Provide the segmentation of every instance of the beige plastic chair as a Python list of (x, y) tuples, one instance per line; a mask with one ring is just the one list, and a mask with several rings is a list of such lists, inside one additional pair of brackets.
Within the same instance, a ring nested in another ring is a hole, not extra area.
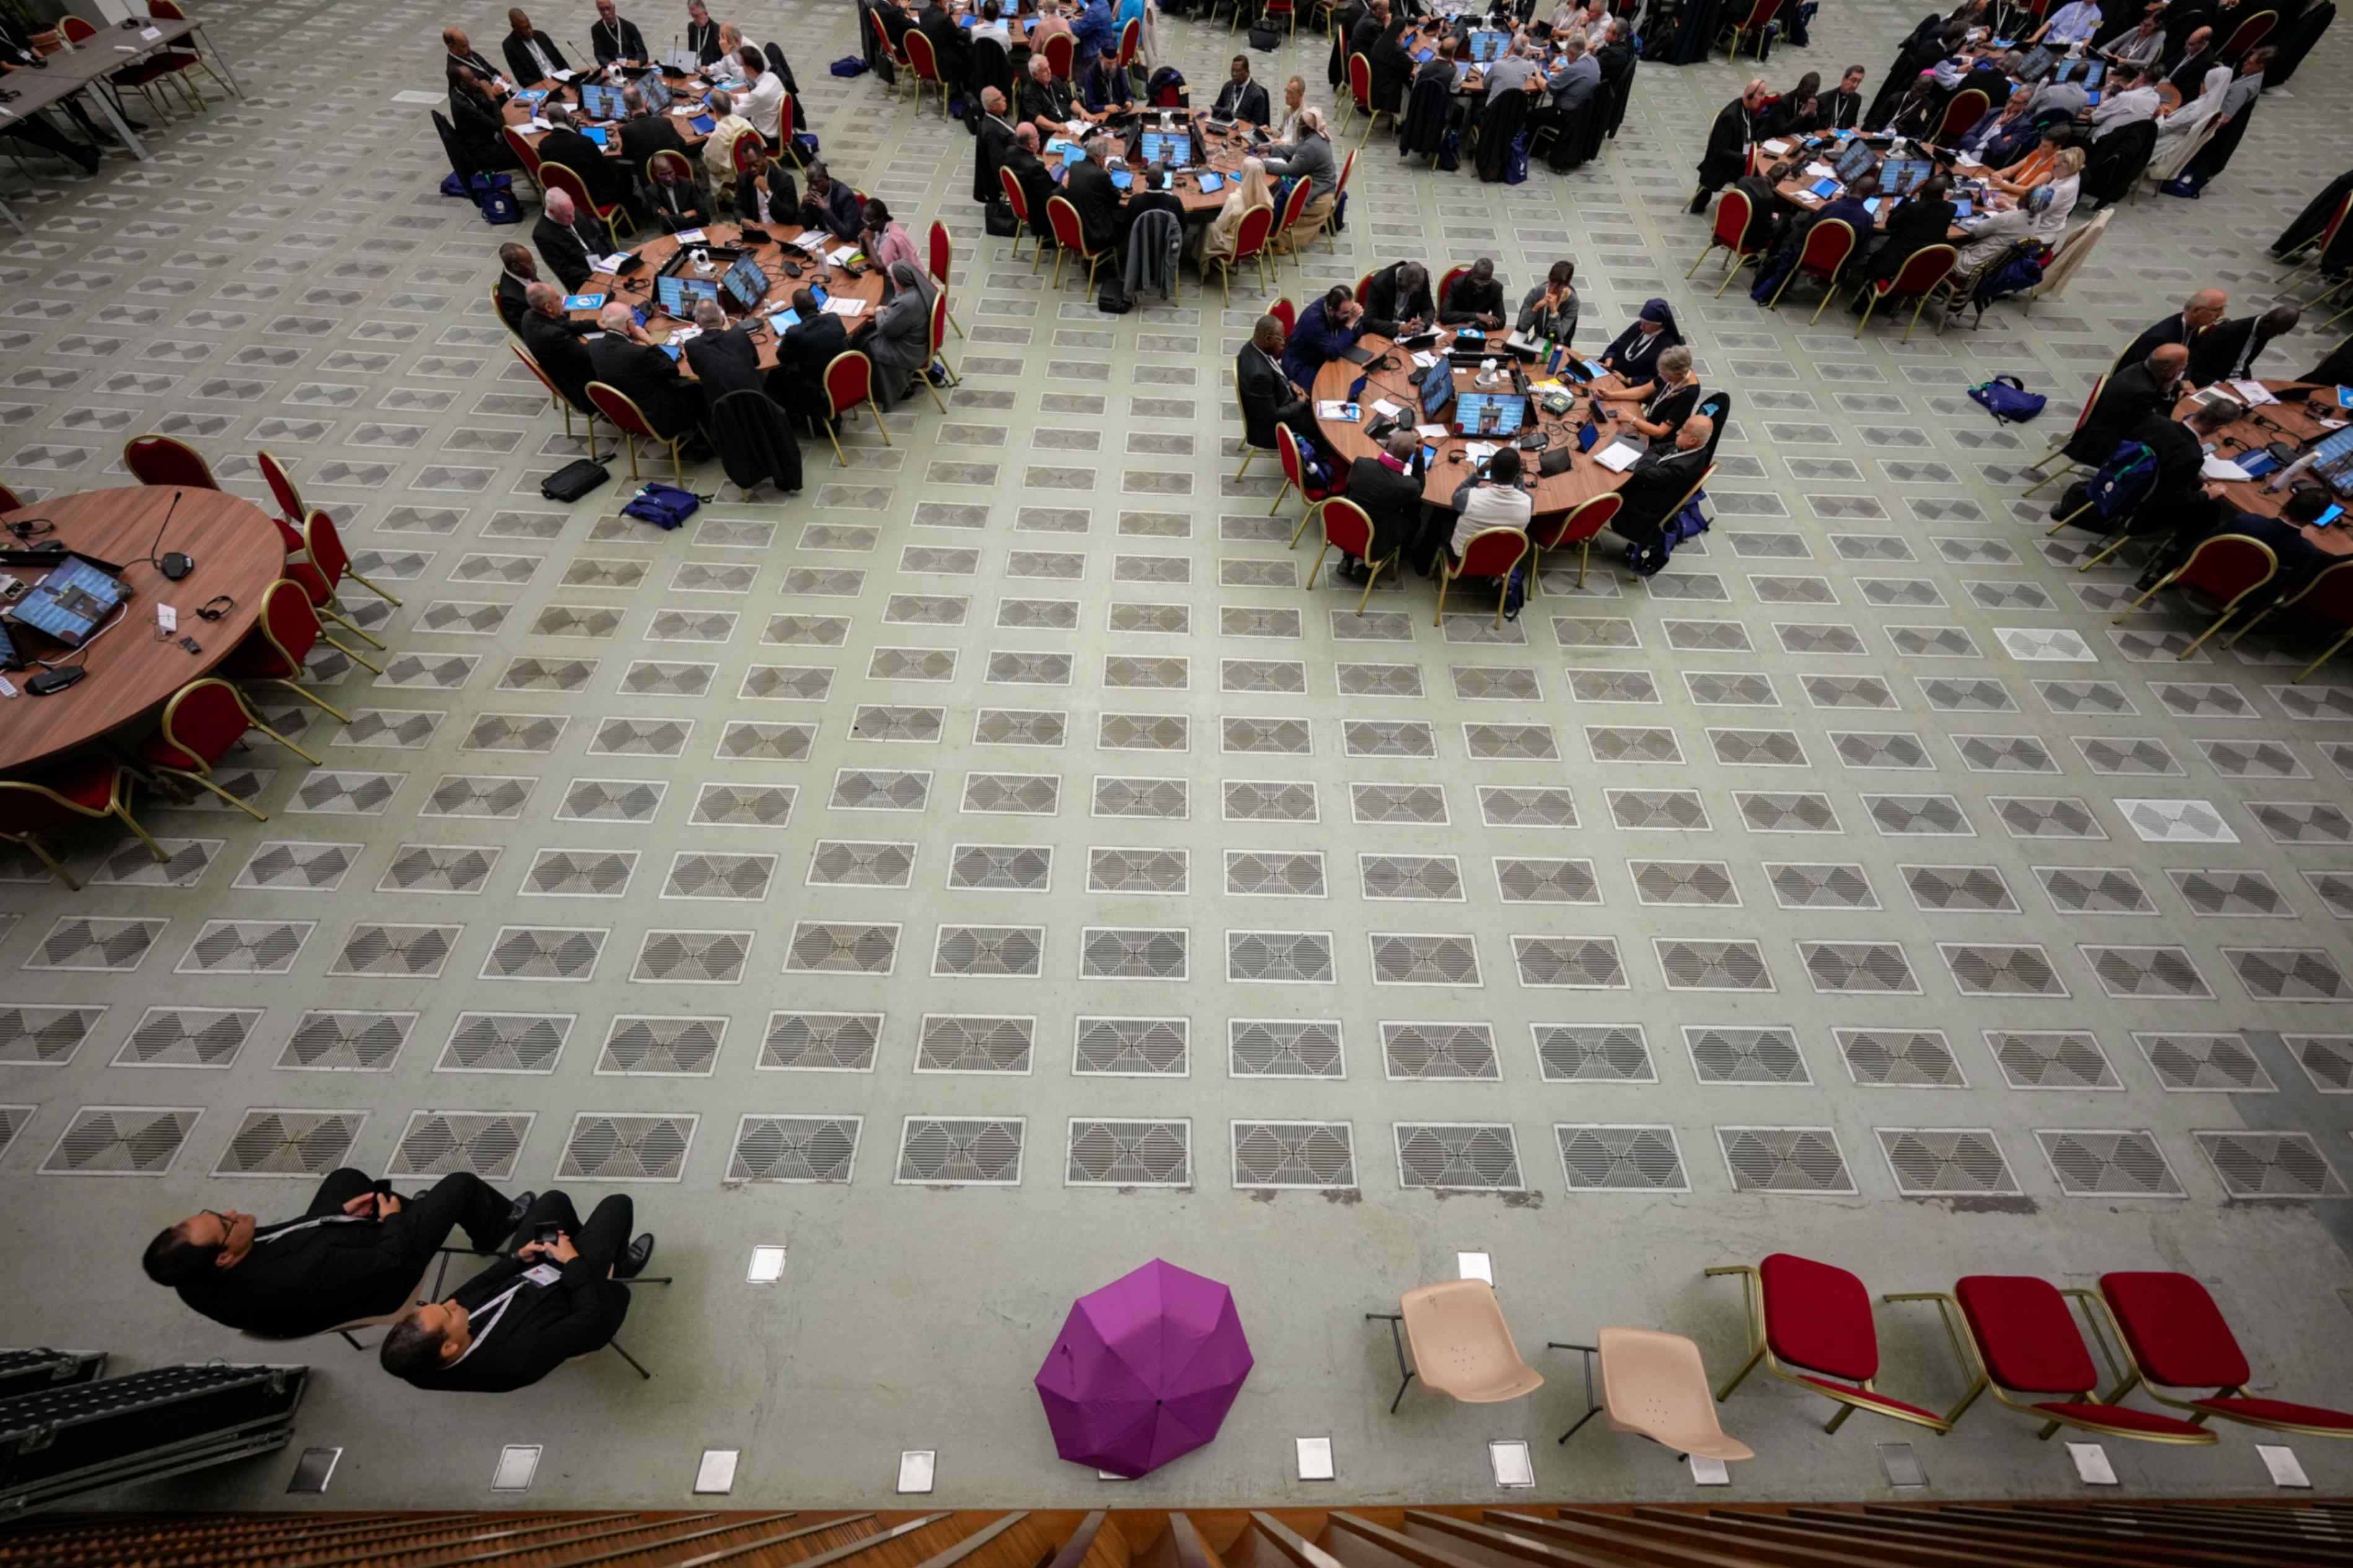
[[(1390, 1322), (1402, 1380), (1389, 1410), (1394, 1414), (1407, 1388), (1418, 1375), (1432, 1389), (1466, 1403), (1499, 1403), (1522, 1397), (1543, 1386), (1545, 1379), (1521, 1359), (1491, 1286), (1482, 1280), (1468, 1279), (1417, 1287), (1402, 1296), (1399, 1314), (1366, 1313), (1366, 1320), (1382, 1319)], [(1407, 1345), (1411, 1348), (1411, 1365), (1407, 1361)]]
[[(1597, 1346), (1554, 1343), (1547, 1348), (1576, 1350), (1587, 1355), (1588, 1411), (1559, 1440), (1563, 1444), (1597, 1414), (1606, 1414), (1610, 1429), (1639, 1435), (1684, 1456), (1738, 1461), (1754, 1458), (1753, 1450), (1722, 1431), (1708, 1376), (1696, 1344), (1688, 1338), (1659, 1331), (1627, 1328), (1603, 1328)], [(1600, 1401), (1595, 1404), (1591, 1383), (1592, 1359), (1600, 1362)]]
[(2105, 207), (2087, 223), (2073, 229), (2063, 238), (2051, 262), (2046, 267), (2042, 282), (2025, 297), (2029, 310), (2034, 302), (2059, 298), (2104, 235), (2116, 209), (2111, 206)]

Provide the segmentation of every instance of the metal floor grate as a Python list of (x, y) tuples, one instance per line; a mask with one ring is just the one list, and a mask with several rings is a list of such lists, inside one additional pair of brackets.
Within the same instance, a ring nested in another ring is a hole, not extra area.
[(2013, 1196), (2021, 1192), (1992, 1130), (1980, 1128), (1878, 1128), (1875, 1133), (1900, 1192), (1905, 1196), (1968, 1195)]
[(1832, 1128), (1820, 1127), (1719, 1127), (1715, 1129), (1736, 1192), (1852, 1195), (1856, 1190)]
[(662, 1116), (580, 1112), (567, 1135), (557, 1170), (558, 1179), (622, 1181), (680, 1181), (701, 1117), (695, 1113)]
[(514, 1074), (548, 1074), (554, 1070), (576, 1017), (571, 1014), (464, 1012), (456, 1021), (435, 1071)]
[(310, 1012), (300, 1017), (277, 1064), (281, 1070), (390, 1072), (417, 1018), (415, 1012)]
[(1189, 1120), (1101, 1120), (1072, 1118), (1070, 1123), (1065, 1183), (1073, 1186), (1148, 1186), (1189, 1187), (1191, 1183)]
[(1344, 1078), (1345, 1075), (1341, 1023), (1336, 1021), (1307, 1021), (1233, 1019), (1229, 1021), (1229, 1072), (1234, 1077)]
[(1548, 1082), (1602, 1081), (1656, 1083), (1657, 1075), (1641, 1025), (1599, 1025), (1533, 1024), (1532, 1029), (1542, 1076)]
[(2283, 1034), (2283, 1042), (2306, 1073), (2316, 1089), (2322, 1094), (2353, 1094), (2353, 1034)]
[(1027, 1118), (952, 1119), (908, 1117), (903, 1123), (895, 1181), (900, 1184), (974, 1185), (1018, 1185)]
[(1388, 1075), (1392, 1080), (1496, 1080), (1502, 1076), (1492, 1027), (1480, 1022), (1384, 1022), (1379, 1025)]
[(415, 1111), (398, 1139), (387, 1174), (394, 1176), (436, 1177), (466, 1171), (489, 1181), (505, 1181), (512, 1177), (536, 1112)]
[(1514, 1129), (1510, 1124), (1398, 1123), (1393, 1128), (1401, 1186), (1408, 1189), (1515, 1191), (1524, 1187)]
[(264, 1010), (158, 1006), (147, 1010), (114, 1057), (114, 1065), (213, 1068), (232, 1065), (263, 1015)]
[(598, 1075), (667, 1075), (710, 1076), (714, 1071), (728, 1025), (727, 1018), (618, 1015), (613, 1020), (595, 1069)]
[(1666, 1126), (1557, 1124), (1554, 1128), (1566, 1185), (1571, 1190), (1686, 1192), (1691, 1190), (1673, 1128)]
[(2133, 1036), (2166, 1091), (2177, 1093), (2212, 1092), (2275, 1093), (2276, 1084), (2240, 1033), (2135, 1033)]
[(850, 1181), (863, 1120), (861, 1117), (787, 1117), (745, 1114), (739, 1122), (725, 1179), (730, 1182), (844, 1183)]
[(2316, 1139), (2309, 1133), (2225, 1130), (2192, 1132), (2191, 1136), (2211, 1164), (2232, 1199), (2340, 1199), (2348, 1196), (2348, 1186), (2325, 1159)]
[(69, 1061), (104, 1014), (105, 1007), (16, 1007), (0, 1008), (0, 1065), (58, 1065)]
[(1852, 1077), (1859, 1086), (1897, 1087), (1967, 1088), (1967, 1076), (1944, 1032), (1936, 1030), (1842, 1029), (1832, 1032)]
[(759, 1065), (762, 1069), (872, 1072), (884, 1020), (882, 1013), (820, 1013), (776, 1012), (769, 1015)]
[(1712, 1026), (1683, 1026), (1682, 1033), (1698, 1080), (1709, 1084), (1810, 1086), (1812, 1082), (1793, 1030), (1775, 1027), (1755, 1028)]
[(350, 1150), (367, 1118), (368, 1112), (259, 1107), (248, 1111), (213, 1170), (215, 1176), (321, 1176), (347, 1162)]
[(1185, 1076), (1189, 1075), (1189, 1020), (1180, 1019), (1082, 1017), (1076, 1021), (1073, 1073), (1080, 1075)]
[(919, 1073), (1029, 1073), (1032, 1065), (1036, 1020), (1030, 1017), (928, 1015), (922, 1020), (915, 1071)]
[(204, 1111), (196, 1107), (177, 1108), (95, 1106), (78, 1108), (39, 1170), (45, 1175), (160, 1176), (166, 1173)]
[(1233, 1185), (1239, 1189), (1303, 1189), (1352, 1190), (1357, 1185), (1353, 1156), (1353, 1128), (1348, 1122), (1265, 1122), (1236, 1121), (1229, 1124), (1233, 1148)]
[(2118, 1090), (2124, 1087), (2104, 1049), (2089, 1031), (2004, 1032), (1983, 1031), (1984, 1038), (2010, 1087), (2018, 1089)]
[(2035, 1136), (2063, 1192), (2080, 1197), (2181, 1197), (2184, 1192), (2153, 1134), (2146, 1129), (2037, 1129)]

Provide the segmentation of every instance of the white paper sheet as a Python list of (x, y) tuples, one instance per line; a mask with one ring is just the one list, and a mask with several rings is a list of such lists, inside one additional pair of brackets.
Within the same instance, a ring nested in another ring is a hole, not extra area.
[(1611, 472), (1623, 472), (1631, 468), (1642, 454), (1641, 449), (1619, 440), (1595, 453), (1596, 460)]
[(2237, 462), (2211, 456), (2204, 459), (2201, 467), (2201, 477), (2210, 480), (2229, 482), (2248, 480), (2253, 476)]
[(854, 317), (863, 313), (867, 307), (867, 302), (862, 299), (830, 296), (823, 307), (823, 312), (845, 317)]

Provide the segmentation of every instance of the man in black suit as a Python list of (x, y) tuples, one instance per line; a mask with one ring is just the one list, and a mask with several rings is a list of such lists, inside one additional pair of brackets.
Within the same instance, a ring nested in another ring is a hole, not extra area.
[(683, 47), (693, 53), (701, 65), (707, 67), (718, 62), (724, 51), (720, 37), (720, 26), (711, 19), (703, 0), (691, 0), (688, 7), (689, 22), (685, 31)]
[(1352, 582), (1364, 583), (1371, 577), (1371, 562), (1388, 559), (1418, 536), (1422, 524), (1422, 497), (1425, 473), (1420, 439), (1409, 424), (1391, 431), (1385, 440), (1381, 455), (1356, 458), (1349, 471), (1345, 498), (1364, 509), (1374, 528), (1367, 557), (1349, 557), (1341, 567), (1342, 575)]
[(793, 293), (790, 304), (800, 319), (778, 338), (778, 364), (771, 377), (770, 390), (793, 416), (822, 423), (828, 418), (829, 407), (823, 383), (824, 371), (835, 357), (848, 349), (847, 329), (841, 317), (820, 310), (809, 290), (802, 287)]
[(1113, 245), (1117, 236), (1120, 206), (1118, 193), (1110, 177), (1107, 165), (1115, 145), (1108, 136), (1094, 136), (1084, 143), (1085, 157), (1071, 163), (1061, 193), (1077, 211), (1086, 248), (1092, 252), (1099, 252)]
[[(807, 228), (829, 232), (837, 240), (850, 241), (859, 239), (864, 229), (863, 207), (850, 185), (833, 178), (824, 162), (812, 162), (806, 171), (807, 182), (800, 222)], [(814, 242), (811, 237), (803, 236), (805, 241)]]
[(725, 313), (716, 302), (705, 299), (698, 302), (692, 315), (699, 334), (684, 345), (683, 355), (711, 404), (735, 391), (765, 392), (757, 351), (746, 325), (729, 326)]
[(1621, 504), (1609, 526), (1637, 548), (1630, 553), (1630, 564), (1635, 560), (1637, 552), (1655, 542), (1675, 507), (1701, 479), (1705, 470), (1705, 448), (1714, 430), (1711, 418), (1695, 414), (1685, 419), (1676, 434), (1672, 451), (1648, 450), (1633, 464), (1620, 491)]
[[(654, 1249), (650, 1233), (629, 1241), (634, 1211), (630, 1199), (618, 1193), (602, 1200), (584, 1226), (566, 1194), (550, 1191), (532, 1203), (519, 1228), (535, 1238), (465, 1282), (444, 1301), (411, 1307), (394, 1325), (378, 1350), (384, 1369), (424, 1390), (503, 1393), (533, 1384), (565, 1361), (594, 1351), (610, 1341), (627, 1316), (629, 1294), (625, 1282), (641, 1274)], [(554, 1232), (554, 1240), (535, 1239), (542, 1231)]]
[(649, 338), (628, 304), (614, 301), (598, 313), (602, 334), (590, 340), (587, 346), (595, 378), (629, 397), (659, 435), (665, 440), (693, 434), (703, 419), (708, 408), (702, 388), (681, 376), (674, 360)]
[(2188, 102), (2199, 98), (2205, 74), (2220, 61), (2219, 44), (2211, 26), (2200, 26), (2186, 34), (2184, 51), (2178, 65), (2165, 78), (2181, 96), (2182, 101)]
[(509, 86), (500, 79), (500, 73), (471, 45), (470, 36), (461, 28), (451, 26), (444, 29), (442, 35), (447, 58), (444, 71), (454, 76), (459, 69), (469, 69), (491, 83), (494, 101), (502, 101), (509, 93)]
[(2189, 351), (2178, 343), (2160, 346), (2144, 359), (2111, 376), (2086, 416), (2062, 450), (2069, 461), (2095, 469), (2105, 461), (2128, 431), (2151, 412), (2169, 413), (2179, 397)]
[(530, 285), (540, 281), (536, 264), (528, 249), (519, 243), (508, 242), (501, 245), (499, 254), (501, 264), (501, 272), (495, 285), (496, 307), (501, 319), (511, 332), (520, 334), (523, 317), (529, 309), (527, 291)]
[(2206, 288), (2189, 296), (2180, 313), (2166, 317), (2140, 333), (2118, 357), (2119, 366), (2140, 363), (2161, 345), (2182, 344), (2194, 350), (2223, 317), (2228, 297), (2224, 291)]
[(1265, 89), (1251, 79), (1250, 60), (1246, 54), (1237, 54), (1231, 61), (1229, 79), (1222, 87), (1210, 111), (1211, 118), (1240, 121), (1257, 125), (1268, 125), (1271, 119), (1269, 96)]
[(610, 238), (600, 219), (580, 213), (567, 193), (551, 189), (545, 193), (542, 217), (534, 222), (532, 238), (534, 249), (567, 291), (576, 292), (594, 274), (593, 259), (604, 255)]
[(1736, 179), (1744, 171), (1749, 149), (1755, 139), (1755, 118), (1762, 110), (1768, 90), (1764, 78), (1751, 79), (1740, 97), (1727, 103), (1719, 112), (1712, 125), (1703, 155), (1697, 166), (1698, 186), (1687, 211), (1693, 214), (1704, 213), (1716, 190)]
[[(1866, 283), (1894, 279), (1913, 254), (1927, 247), (1948, 243), (1947, 236), (1958, 210), (1948, 197), (1949, 181), (1941, 173), (1922, 183), (1888, 219), (1883, 241), (1873, 254), (1863, 277)], [(1852, 307), (1857, 314), (1864, 311), (1871, 289), (1858, 289)]]
[(555, 70), (569, 69), (568, 62), (549, 35), (533, 28), (526, 13), (517, 6), (507, 13), (511, 30), (502, 42), (502, 53), (508, 65), (510, 79), (525, 87), (551, 78)]
[(1014, 145), (1016, 126), (1009, 117), (1010, 109), (997, 87), (987, 86), (980, 90), (982, 115), (977, 127), (973, 199), (987, 205), (1000, 198), (1003, 192), (997, 172)]
[(1504, 291), (1491, 258), (1482, 257), (1475, 260), (1468, 272), (1456, 279), (1440, 302), (1438, 320), (1442, 324), (1472, 326), (1490, 331), (1499, 330), (1507, 324), (1504, 313)]
[(632, 228), (642, 224), (644, 216), (638, 208), (630, 168), (624, 161), (606, 155), (601, 147), (577, 129), (567, 109), (551, 103), (543, 110), (552, 128), (543, 135), (538, 150), (541, 162), (561, 164), (580, 176), (597, 207), (622, 207)]
[(462, 1227), (477, 1249), (495, 1248), (512, 1233), (533, 1197), (527, 1192), (512, 1202), (471, 1173), (452, 1173), (424, 1192), (404, 1200), (362, 1171), (345, 1167), (326, 1176), (302, 1216), (267, 1226), (237, 1211), (204, 1211), (157, 1234), (145, 1251), (142, 1266), (153, 1281), (174, 1288), (189, 1308), (228, 1327), (272, 1338), (295, 1339), (397, 1310), (409, 1303), (451, 1229)]
[(1031, 234), (1045, 239), (1052, 237), (1045, 204), (1057, 189), (1052, 174), (1046, 169), (1039, 153), (1039, 142), (1037, 128), (1025, 120), (1015, 126), (1014, 143), (1004, 157), (1003, 167), (1012, 172), (1024, 197)]
[(1026, 75), (1020, 86), (1017, 111), (1019, 119), (1035, 126), (1042, 137), (1050, 138), (1060, 133), (1067, 123), (1076, 117), (1076, 102), (1071, 84), (1055, 77), (1042, 51), (1032, 55)]
[(1817, 113), (1825, 128), (1852, 130), (1856, 127), (1862, 105), (1860, 90), (1867, 73), (1862, 65), (1850, 65), (1835, 89), (1820, 95), (1817, 107)]
[(1275, 451), (1277, 424), (1289, 427), (1304, 451), (1325, 451), (1309, 397), (1290, 380), (1282, 362), (1287, 334), (1280, 318), (1268, 313), (1260, 317), (1253, 328), (1250, 342), (1238, 353), (1236, 366), (1238, 393), (1245, 422), (1245, 443), (1258, 450)]
[(2283, 302), (2260, 314), (2221, 321), (2198, 337), (2191, 345), (2187, 377), (2189, 386), (2202, 387), (2218, 382), (2252, 376), (2253, 363), (2272, 343), (2293, 332), (2301, 321), (2299, 307)]
[(596, 330), (592, 324), (574, 321), (562, 308), (565, 291), (553, 284), (536, 282), (527, 288), (527, 309), (518, 329), (525, 348), (569, 403), (579, 409), (594, 412), (586, 392), (586, 382), (596, 377), (583, 337)]
[(955, 20), (941, 0), (931, 0), (918, 18), (918, 26), (930, 43), (941, 79), (953, 91), (961, 95), (970, 79), (972, 51), (970, 37)]
[(1437, 309), (1432, 300), (1427, 267), (1410, 260), (1399, 260), (1372, 274), (1361, 302), (1364, 311), (1364, 331), (1390, 337), (1404, 335), (1431, 323), (1437, 320)]
[(671, 116), (649, 112), (638, 89), (633, 85), (624, 90), (623, 100), (627, 117), (619, 129), (622, 162), (627, 172), (636, 177), (644, 177), (649, 158), (657, 152), (670, 151), (690, 157), (685, 143), (676, 128)]
[(635, 24), (618, 16), (613, 0), (595, 0), (599, 19), (591, 26), (591, 45), (599, 67), (612, 64), (617, 60), (643, 64), (649, 58), (643, 37)]

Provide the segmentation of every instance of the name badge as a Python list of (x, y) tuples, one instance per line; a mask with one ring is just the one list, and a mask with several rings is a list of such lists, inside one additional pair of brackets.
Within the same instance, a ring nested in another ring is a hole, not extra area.
[(543, 1287), (554, 1286), (562, 1279), (562, 1271), (555, 1266), (543, 1263), (534, 1266), (524, 1271), (523, 1277), (534, 1284)]

